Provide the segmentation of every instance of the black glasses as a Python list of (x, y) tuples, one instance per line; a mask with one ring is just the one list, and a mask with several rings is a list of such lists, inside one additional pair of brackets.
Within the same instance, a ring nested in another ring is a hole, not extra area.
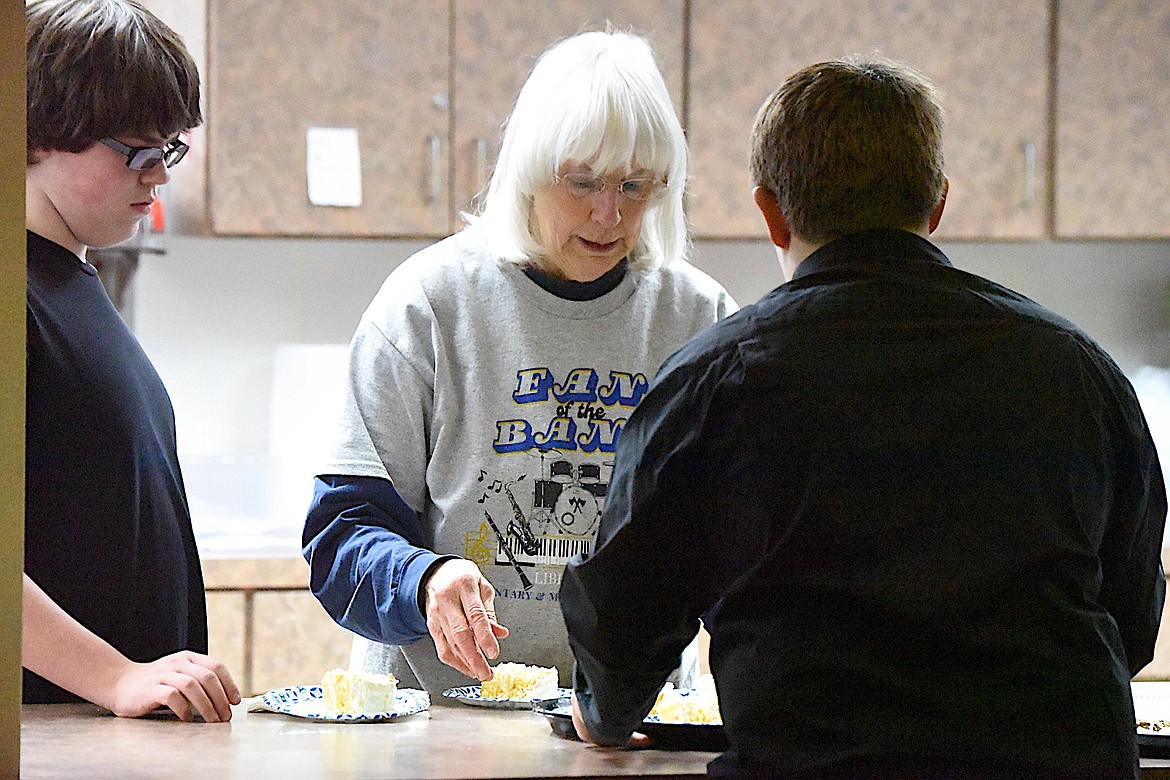
[(112, 149), (126, 156), (127, 160), (126, 164), (128, 168), (138, 171), (152, 169), (161, 162), (168, 168), (173, 167), (182, 159), (190, 147), (176, 138), (161, 147), (135, 147), (124, 144), (110, 137), (103, 137), (100, 142)]
[[(580, 198), (587, 198), (603, 192), (611, 184), (601, 177), (586, 173), (570, 173), (556, 176), (556, 181), (564, 187), (570, 194)], [(626, 199), (636, 201), (648, 201), (660, 193), (665, 186), (663, 181), (649, 177), (639, 177), (625, 180), (616, 184), (617, 192)]]

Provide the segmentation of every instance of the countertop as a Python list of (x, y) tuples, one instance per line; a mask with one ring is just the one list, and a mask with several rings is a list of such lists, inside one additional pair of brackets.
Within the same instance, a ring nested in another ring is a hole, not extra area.
[(649, 750), (631, 751), (593, 746), (556, 736), (545, 717), (530, 711), (506, 711), (467, 706), (436, 706), (418, 714), (382, 723), (337, 723), (311, 720), (235, 707), (231, 722), (219, 724), (183, 723), (172, 718), (118, 719), (88, 704), (28, 705), (22, 706), (21, 778), (70, 778), (140, 780), (172, 777), (187, 780), (239, 780), (319, 778), (355, 779), (434, 778), (638, 777), (654, 776), (703, 777), (715, 753)]
[[(422, 713), (383, 723), (335, 723), (300, 719), (277, 713), (250, 712), (238, 705), (230, 722), (220, 724), (182, 723), (172, 718), (127, 719), (114, 717), (88, 704), (22, 706), (22, 777), (139, 780), (165, 778), (232, 780), (327, 778), (342, 780), (413, 778), (668, 777), (702, 778), (714, 753), (652, 750), (630, 751), (592, 746), (555, 736), (546, 720), (534, 712), (493, 710), (467, 706), (434, 706)], [(1170, 778), (1170, 759), (1142, 759), (1142, 779)]]

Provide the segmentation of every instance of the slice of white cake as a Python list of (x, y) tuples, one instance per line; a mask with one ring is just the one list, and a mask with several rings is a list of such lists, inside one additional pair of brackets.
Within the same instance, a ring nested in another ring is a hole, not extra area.
[(515, 663), (502, 663), (493, 668), (493, 679), (481, 683), (481, 696), (486, 699), (540, 699), (556, 697), (558, 689), (558, 673), (556, 669)]
[(392, 674), (373, 674), (346, 671), (336, 667), (325, 674), (322, 681), (323, 697), (326, 708), (331, 712), (342, 714), (374, 714), (392, 711), (398, 682)]

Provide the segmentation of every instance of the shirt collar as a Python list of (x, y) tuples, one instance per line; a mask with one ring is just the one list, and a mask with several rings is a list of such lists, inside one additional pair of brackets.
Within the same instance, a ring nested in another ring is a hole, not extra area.
[(799, 264), (793, 274), (793, 280), (815, 273), (843, 265), (870, 267), (884, 267), (919, 262), (948, 266), (953, 265), (945, 254), (928, 240), (914, 233), (899, 229), (879, 228), (855, 232), (833, 240), (817, 249)]
[(544, 290), (558, 297), (575, 301), (587, 301), (602, 297), (618, 287), (624, 278), (628, 267), (628, 258), (623, 258), (616, 266), (595, 280), (584, 282), (555, 277), (531, 265), (522, 266), (524, 273)]

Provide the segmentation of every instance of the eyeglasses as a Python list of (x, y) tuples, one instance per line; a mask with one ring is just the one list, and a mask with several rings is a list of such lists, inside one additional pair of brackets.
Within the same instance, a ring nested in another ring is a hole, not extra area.
[[(569, 194), (579, 198), (587, 198), (603, 192), (611, 184), (601, 177), (586, 173), (568, 173), (554, 177), (556, 182), (562, 185)], [(624, 180), (616, 185), (617, 193), (628, 200), (643, 202), (650, 200), (660, 193), (667, 184), (663, 181), (649, 177), (638, 177)]]
[(169, 142), (161, 147), (136, 147), (127, 145), (109, 137), (103, 137), (100, 142), (112, 149), (126, 156), (127, 160), (126, 164), (128, 168), (138, 171), (152, 169), (161, 162), (169, 169), (180, 161), (189, 149), (188, 145), (177, 139)]

